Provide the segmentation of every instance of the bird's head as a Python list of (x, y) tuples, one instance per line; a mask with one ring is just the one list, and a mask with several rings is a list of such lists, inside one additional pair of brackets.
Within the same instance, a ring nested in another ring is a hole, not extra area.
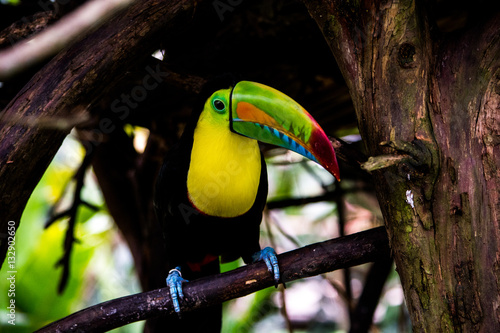
[(275, 89), (259, 83), (247, 81), (240, 81), (232, 87), (215, 91), (205, 103), (205, 109), (210, 108), (209, 116), (215, 121), (223, 119), (229, 126), (232, 132), (266, 143), (286, 148), (318, 163), (339, 180), (339, 170), (335, 153), (331, 144), (323, 130), (310, 114), (300, 105), (290, 97)]

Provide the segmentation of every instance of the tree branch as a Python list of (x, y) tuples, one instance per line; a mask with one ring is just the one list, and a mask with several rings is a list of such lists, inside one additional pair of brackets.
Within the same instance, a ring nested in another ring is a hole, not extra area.
[(46, 28), (48, 24), (54, 20), (56, 16), (53, 11), (45, 11), (43, 12), (39, 12), (13, 23), (8, 27), (0, 31), (0, 48), (4, 49), (10, 46), (23, 39), (27, 38), (32, 35), (38, 33)]
[(368, 273), (364, 287), (355, 309), (353, 310), (352, 317), (356, 319), (352, 321), (349, 333), (361, 333), (368, 332), (373, 322), (373, 317), (385, 284), (390, 273), (392, 271), (393, 261), (391, 257), (384, 257), (374, 262)]
[(338, 158), (351, 165), (358, 168), (368, 159), (363, 153), (356, 149), (350, 144), (338, 138), (333, 137), (329, 135), (329, 139), (335, 151)]
[[(106, 24), (76, 44), (61, 52), (31, 79), (0, 115), (0, 123), (5, 119), (13, 119), (13, 115), (47, 117), (69, 117), (79, 105), (92, 105), (126, 74), (127, 69), (157, 47), (159, 37), (174, 27), (191, 19), (195, 4), (199, 5), (202, 1), (180, 1), (138, 0), (122, 15), (113, 18)], [(66, 136), (69, 130), (52, 130), (45, 128), (23, 126), (15, 124), (0, 125), (0, 194), (0, 230), (6, 230), (7, 221), (15, 221), (17, 227), (23, 210), (30, 195)], [(0, 233), (0, 258), (4, 258), (7, 247), (7, 243)], [(154, 75), (161, 77), (164, 73), (153, 67)]]
[(381, 155), (369, 157), (368, 161), (362, 164), (361, 168), (369, 172), (370, 172), (406, 162), (411, 158), (406, 155), (396, 155), (384, 154), (386, 155)]
[(97, 27), (108, 19), (119, 10), (124, 8), (131, 4), (133, 0), (93, 0), (86, 3), (76, 10), (60, 20), (52, 26), (25, 41), (18, 43), (12, 47), (0, 53), (0, 80), (4, 81), (26, 68), (50, 56), (55, 54), (74, 41), (83, 34)]
[[(278, 256), (283, 282), (288, 282), (325, 273), (338, 269), (357, 265), (377, 260), (384, 257), (389, 257), (389, 247), (387, 235), (384, 227), (379, 227), (359, 233), (310, 245), (296, 250), (284, 253)], [(147, 292), (128, 296), (112, 300), (87, 308), (44, 327), (37, 331), (38, 333), (83, 331), (102, 332), (137, 321), (159, 316), (176, 315), (171, 304), (168, 287)], [(186, 283), (183, 288), (185, 297), (182, 306), (185, 312), (203, 308), (249, 294), (274, 285), (273, 277), (269, 274), (264, 263), (260, 262), (236, 269), (232, 271)]]
[[(57, 262), (56, 266), (62, 266), (63, 270), (58, 288), (58, 292), (61, 294), (64, 290), (68, 282), (70, 271), (70, 261), (74, 243), (79, 241), (75, 237), (74, 232), (77, 219), (78, 210), (81, 205), (86, 206), (91, 209), (97, 211), (99, 208), (82, 199), (82, 192), (84, 185), (85, 174), (92, 160), (93, 154), (91, 153), (87, 153), (84, 158), (80, 166), (73, 177), (76, 183), (73, 195), (73, 200), (71, 206), (64, 211), (57, 214), (51, 212), (51, 216), (45, 225), (45, 229), (49, 227), (55, 222), (60, 219), (68, 217), (68, 225), (63, 245), (64, 251), (62, 258)], [(54, 210), (58, 203), (51, 209)]]

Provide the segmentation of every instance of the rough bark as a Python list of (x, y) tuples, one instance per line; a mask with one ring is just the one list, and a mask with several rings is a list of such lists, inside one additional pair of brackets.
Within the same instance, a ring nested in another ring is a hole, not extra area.
[(500, 81), (500, 15), (483, 15), (481, 22), (449, 36), (437, 37), (435, 27), (423, 2), (405, 1), (371, 1), (351, 2), (326, 0), (304, 2), (323, 33), (343, 73), (353, 98), (361, 133), (371, 156), (400, 153), (410, 156), (397, 165), (374, 172), (377, 192), (415, 332), (495, 332), (500, 330), (500, 231), (499, 224), (500, 202), (500, 128), (499, 121)]
[[(26, 203), (33, 190), (67, 134), (70, 128), (56, 130), (40, 126), (29, 127), (11, 121), (18, 118), (35, 117), (40, 119), (79, 118), (78, 111), (99, 100), (126, 72), (137, 60), (149, 55), (148, 51), (153, 51), (160, 32), (164, 33), (173, 27), (190, 20), (194, 6), (201, 1), (176, 1), (142, 0), (135, 3), (124, 13), (117, 16), (107, 24), (78, 43), (59, 54), (34, 76), (9, 104), (2, 113), (0, 120), (3, 124), (0, 130), (0, 201), (0, 230), (7, 230), (8, 221), (14, 220), (17, 226)], [(4, 259), (7, 246), (6, 238), (0, 238), (0, 257)]]

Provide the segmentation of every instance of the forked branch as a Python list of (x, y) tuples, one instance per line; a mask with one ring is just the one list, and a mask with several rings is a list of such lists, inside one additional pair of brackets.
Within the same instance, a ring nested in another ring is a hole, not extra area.
[(73, 177), (76, 183), (73, 195), (73, 199), (69, 208), (57, 214), (50, 214), (52, 215), (45, 224), (45, 228), (50, 227), (55, 222), (64, 218), (69, 218), (64, 243), (64, 253), (61, 259), (57, 262), (56, 266), (62, 266), (63, 270), (58, 289), (59, 294), (63, 292), (68, 282), (70, 269), (70, 259), (74, 243), (78, 241), (74, 235), (75, 226), (77, 221), (78, 208), (83, 205), (95, 211), (99, 210), (100, 208), (82, 199), (81, 197), (84, 184), (84, 180), (86, 172), (90, 165), (93, 156), (91, 153), (87, 153), (84, 158), (80, 166)]

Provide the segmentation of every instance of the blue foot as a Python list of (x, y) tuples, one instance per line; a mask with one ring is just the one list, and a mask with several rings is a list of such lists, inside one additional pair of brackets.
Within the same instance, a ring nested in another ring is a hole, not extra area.
[(267, 266), (269, 272), (273, 273), (276, 287), (279, 283), (280, 277), (279, 265), (278, 264), (277, 255), (274, 249), (270, 247), (267, 247), (259, 251), (252, 255), (253, 262), (259, 261), (263, 259)]
[(183, 296), (182, 283), (184, 282), (188, 282), (188, 280), (183, 279), (181, 273), (181, 269), (178, 265), (175, 269), (170, 270), (166, 280), (166, 284), (170, 289), (170, 293), (174, 307), (176, 313), (180, 314), (181, 310), (180, 308), (179, 299), (183, 299), (184, 295)]

